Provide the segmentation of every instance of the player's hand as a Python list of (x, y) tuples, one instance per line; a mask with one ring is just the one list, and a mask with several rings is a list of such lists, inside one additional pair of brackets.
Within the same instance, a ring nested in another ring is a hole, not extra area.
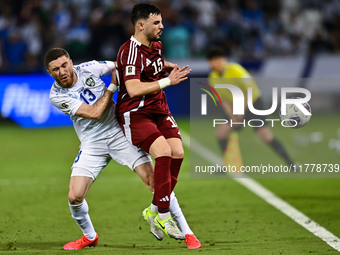
[(185, 80), (189, 77), (186, 76), (193, 70), (191, 69), (186, 69), (190, 66), (188, 65), (184, 66), (181, 68), (180, 68), (176, 65), (171, 72), (168, 77), (169, 78), (171, 82), (170, 85), (176, 85)]

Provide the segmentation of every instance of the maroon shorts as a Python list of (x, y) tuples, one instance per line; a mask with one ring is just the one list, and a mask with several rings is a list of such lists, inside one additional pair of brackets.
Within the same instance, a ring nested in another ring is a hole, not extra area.
[(150, 113), (134, 111), (124, 112), (124, 115), (117, 119), (125, 135), (130, 142), (134, 145), (142, 149), (146, 152), (149, 152), (150, 145), (160, 136), (164, 136), (166, 139), (171, 138), (181, 138), (180, 132), (176, 122), (171, 114), (164, 114)]

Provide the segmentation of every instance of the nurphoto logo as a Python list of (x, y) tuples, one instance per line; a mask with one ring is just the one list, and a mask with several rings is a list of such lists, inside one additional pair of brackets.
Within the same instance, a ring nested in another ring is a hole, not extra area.
[[(281, 90), (281, 107), (280, 112), (283, 117), (286, 115), (287, 110), (287, 106), (294, 105), (295, 109), (299, 110), (306, 116), (311, 116), (310, 108), (307, 102), (311, 99), (311, 95), (310, 91), (304, 88), (292, 87), (283, 87)], [(218, 89), (227, 89), (231, 92), (233, 100), (233, 115), (245, 115), (245, 100), (244, 95), (241, 89), (235, 85), (227, 84), (215, 84), (215, 87), (204, 84), (202, 84), (210, 88), (217, 97), (222, 105), (221, 99), (217, 92), (214, 88)], [(255, 115), (262, 116), (267, 116), (275, 112), (277, 108), (278, 104), (278, 88), (274, 87), (272, 89), (272, 104), (270, 108), (266, 110), (255, 109), (252, 100), (253, 96), (253, 92), (251, 86), (247, 90), (247, 103), (249, 111)], [(216, 101), (214, 97), (208, 90), (200, 88), (201, 90), (205, 91), (207, 94), (202, 94), (201, 97), (201, 115), (207, 115), (207, 95), (209, 94), (217, 106)], [(299, 124), (298, 120), (291, 118), (287, 115), (287, 119), (281, 118), (281, 125), (285, 127), (295, 127)], [(234, 124), (242, 124), (245, 126), (246, 121), (240, 122), (233, 122), (226, 119), (213, 119), (213, 126), (230, 123), (231, 127)], [(263, 120), (257, 119), (250, 119), (248, 122), (248, 126), (253, 127), (260, 127), (264, 125)], [(303, 98), (287, 98), (287, 93), (300, 93), (306, 96)], [(266, 121), (270, 121), (273, 127), (275, 121), (280, 121), (280, 119), (266, 119)], [(252, 125), (253, 122), (260, 122), (260, 125)], [(293, 122), (294, 123), (286, 126), (287, 121), (289, 123)]]

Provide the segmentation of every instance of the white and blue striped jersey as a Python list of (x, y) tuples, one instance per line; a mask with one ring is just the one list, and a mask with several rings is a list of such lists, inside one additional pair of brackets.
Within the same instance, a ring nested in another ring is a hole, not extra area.
[(111, 61), (89, 61), (79, 65), (75, 65), (73, 69), (78, 79), (75, 85), (71, 88), (64, 88), (55, 81), (52, 86), (50, 93), (50, 100), (54, 106), (66, 114), (70, 116), (79, 139), (82, 144), (86, 144), (103, 139), (106, 139), (121, 131), (118, 123), (115, 117), (115, 103), (112, 99), (99, 120), (94, 120), (76, 116), (75, 115), (80, 106), (84, 103), (91, 105), (95, 104), (103, 95), (107, 87), (100, 77), (111, 73), (116, 65)]

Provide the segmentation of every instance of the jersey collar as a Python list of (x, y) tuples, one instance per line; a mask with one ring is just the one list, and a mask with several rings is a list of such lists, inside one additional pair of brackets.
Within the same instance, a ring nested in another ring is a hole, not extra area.
[(143, 45), (141, 44), (143, 43), (139, 42), (136, 38), (134, 38), (133, 34), (130, 39), (130, 40), (134, 42), (139, 46)]

